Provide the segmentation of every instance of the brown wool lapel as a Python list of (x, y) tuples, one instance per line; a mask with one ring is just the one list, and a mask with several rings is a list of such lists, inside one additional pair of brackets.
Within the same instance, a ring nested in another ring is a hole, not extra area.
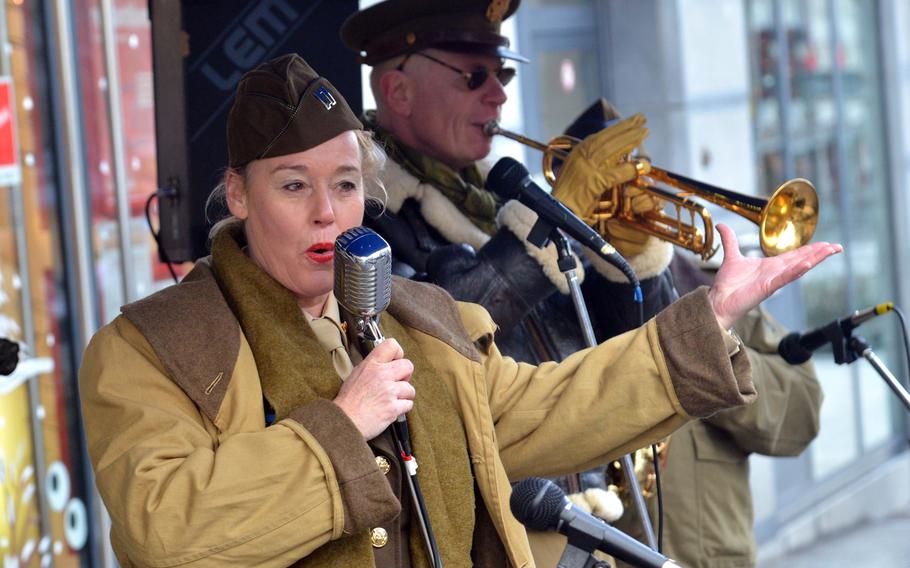
[[(147, 340), (170, 377), (193, 401), (214, 424), (233, 372), (240, 346), (240, 330), (236, 319), (222, 296), (206, 260), (201, 260), (181, 282), (121, 308), (123, 314)], [(218, 341), (211, 341), (211, 330), (218, 330)]]

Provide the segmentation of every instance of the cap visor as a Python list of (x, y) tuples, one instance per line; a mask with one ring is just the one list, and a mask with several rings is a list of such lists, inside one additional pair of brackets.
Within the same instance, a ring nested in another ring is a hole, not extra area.
[(482, 43), (464, 42), (448, 42), (432, 44), (427, 46), (439, 49), (445, 51), (449, 51), (459, 53), (484, 54), (516, 61), (523, 63), (527, 63), (531, 61), (520, 54), (505, 47), (501, 46)]

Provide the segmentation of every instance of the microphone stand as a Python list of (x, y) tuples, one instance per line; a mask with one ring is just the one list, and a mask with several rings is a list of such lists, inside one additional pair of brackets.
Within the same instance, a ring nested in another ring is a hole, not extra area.
[(848, 364), (854, 362), (860, 356), (866, 359), (879, 374), (886, 383), (910, 412), (910, 395), (884, 363), (873, 351), (864, 338), (857, 336), (853, 336), (851, 331), (844, 332), (839, 322), (835, 321), (820, 330), (832, 345), (834, 358), (837, 364)]
[(611, 565), (607, 562), (599, 559), (592, 553), (569, 542), (566, 546), (556, 568), (610, 568)]
[[(553, 241), (558, 254), (557, 264), (561, 272), (565, 275), (586, 343), (587, 347), (594, 347), (596, 343), (593, 329), (576, 273), (576, 263), (567, 238), (558, 228), (552, 228), (548, 239)], [(621, 459), (623, 471), (635, 509), (640, 519), (646, 542), (651, 549), (657, 550), (657, 544), (655, 535), (634, 467), (631, 454), (626, 454)], [(588, 564), (574, 564), (571, 566), (588, 566)], [(538, 246), (545, 246), (545, 242), (541, 245), (531, 242)]]
[[(400, 415), (392, 425), (393, 436), (401, 459), (401, 465), (412, 501), (430, 564), (434, 568), (443, 568), (441, 556), (430, 521), (428, 511), (417, 476), (418, 464), (412, 453), (409, 431), (405, 415)], [(355, 318), (355, 335), (369, 353), (385, 339), (379, 327), (378, 316), (363, 318)]]
[(576, 261), (573, 255), (567, 237), (558, 229), (553, 229), (549, 239), (553, 241), (558, 254), (557, 266), (566, 278), (571, 297), (577, 314), (587, 347), (592, 347), (596, 345), (596, 341), (593, 328), (576, 273)]
[(889, 370), (881, 360), (872, 350), (868, 343), (861, 337), (851, 337), (849, 340), (849, 346), (853, 352), (865, 358), (873, 367), (885, 381), (886, 383), (910, 412), (910, 393), (901, 385), (899, 381)]

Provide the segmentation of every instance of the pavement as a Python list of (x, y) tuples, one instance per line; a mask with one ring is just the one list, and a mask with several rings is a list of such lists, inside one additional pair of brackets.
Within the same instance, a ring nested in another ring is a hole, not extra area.
[(764, 559), (760, 557), (758, 561), (758, 568), (784, 567), (789, 568), (818, 568), (836, 566), (883, 568), (910, 568), (910, 513), (902, 513), (896, 516), (889, 517), (856, 527), (838, 534), (825, 536), (809, 545), (791, 552), (782, 557)]

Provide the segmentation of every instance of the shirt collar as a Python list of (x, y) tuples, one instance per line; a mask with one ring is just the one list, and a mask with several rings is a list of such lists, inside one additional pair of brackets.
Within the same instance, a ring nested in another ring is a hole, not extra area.
[(308, 323), (312, 326), (312, 322), (318, 320), (325, 320), (331, 323), (337, 330), (341, 336), (345, 346), (347, 346), (346, 324), (342, 323), (339, 305), (333, 293), (330, 293), (324, 307), (322, 315), (318, 317), (312, 316), (309, 312), (302, 310)]

